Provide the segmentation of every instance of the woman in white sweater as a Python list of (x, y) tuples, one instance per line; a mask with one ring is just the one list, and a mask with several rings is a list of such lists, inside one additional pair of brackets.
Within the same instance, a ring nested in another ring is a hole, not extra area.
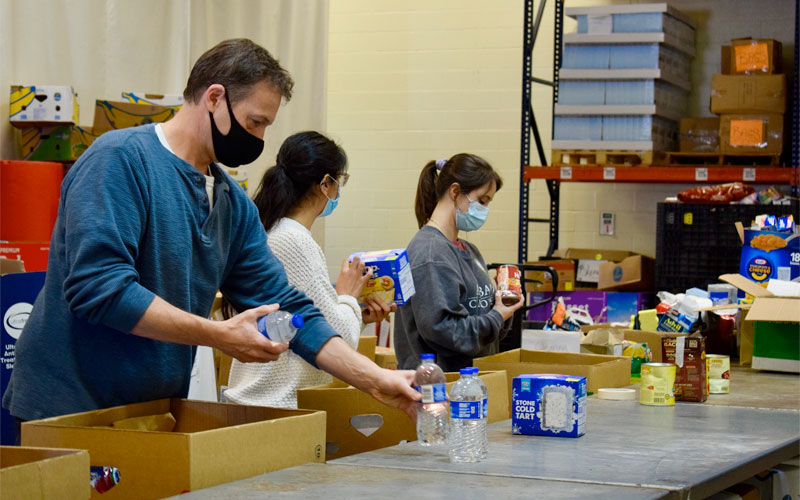
[[(351, 266), (345, 259), (334, 289), (329, 280), (326, 261), (322, 250), (312, 237), (310, 229), (316, 218), (329, 215), (338, 204), (341, 189), (348, 181), (346, 154), (336, 143), (315, 131), (297, 133), (286, 139), (279, 150), (276, 165), (267, 170), (254, 199), (264, 226), (268, 233), (267, 241), (271, 250), (284, 266), (289, 283), (310, 297), (336, 332), (352, 347), (356, 348), (363, 324), (383, 320), (396, 308), (376, 299), (367, 299), (368, 308), (362, 312), (356, 299), (370, 276), (364, 273), (364, 265), (356, 259)], [(233, 360), (225, 397), (233, 403), (293, 408), (297, 407), (296, 391), (300, 388), (330, 383), (331, 376), (309, 364), (291, 351), (285, 351), (276, 362), (264, 363), (243, 363)]]

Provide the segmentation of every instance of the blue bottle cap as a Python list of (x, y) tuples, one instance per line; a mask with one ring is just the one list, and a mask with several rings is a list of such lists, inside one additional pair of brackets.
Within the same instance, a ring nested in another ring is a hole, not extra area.
[(473, 375), (477, 375), (479, 372), (479, 368), (475, 367), (471, 367), (472, 373)]
[(463, 368), (459, 370), (460, 375), (471, 375), (473, 374), (471, 366), (466, 368)]
[(292, 316), (291, 322), (292, 324), (295, 328), (299, 329), (304, 326), (304, 319), (301, 315), (297, 314), (296, 314)]
[(424, 353), (420, 355), (420, 359), (423, 360), (433, 360), (435, 359), (435, 355), (430, 353)]

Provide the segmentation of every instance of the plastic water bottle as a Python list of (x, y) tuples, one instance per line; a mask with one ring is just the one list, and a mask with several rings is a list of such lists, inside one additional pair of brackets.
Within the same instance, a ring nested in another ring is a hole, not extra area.
[(452, 388), (450, 395), (450, 409), (451, 417), (450, 422), (449, 453), (450, 461), (455, 463), (464, 462), (476, 462), (480, 460), (482, 448), (484, 444), (485, 429), (482, 406), (484, 394), (471, 367), (459, 370), (461, 377)]
[(446, 383), (445, 375), (439, 366), (435, 363), (433, 354), (421, 354), (421, 365), (417, 368), (414, 378), (414, 388), (422, 394), (422, 399), (418, 402), (417, 411), (417, 435), (419, 443), (423, 446), (443, 445), (447, 442), (448, 432), (448, 423)]
[(294, 337), (299, 329), (304, 325), (304, 319), (301, 315), (279, 310), (261, 317), (257, 322), (257, 327), (260, 333), (261, 333), (273, 342), (282, 343), (291, 341)]
[(487, 457), (488, 453), (488, 432), (487, 428), (488, 422), (488, 389), (485, 383), (478, 376), (479, 369), (474, 366), (471, 370), (476, 381), (481, 388), (483, 393), (482, 408), (482, 428), (483, 444), (481, 450), (480, 458), (482, 459)]

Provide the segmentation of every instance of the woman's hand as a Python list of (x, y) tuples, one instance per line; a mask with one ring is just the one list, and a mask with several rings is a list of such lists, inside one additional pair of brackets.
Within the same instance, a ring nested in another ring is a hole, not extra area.
[(349, 295), (358, 298), (365, 284), (372, 276), (371, 271), (364, 273), (365, 266), (357, 255), (353, 260), (352, 264), (350, 264), (348, 258), (344, 258), (340, 273), (336, 281), (336, 291), (338, 295)]
[(392, 303), (391, 305), (388, 304), (382, 299), (373, 295), (368, 295), (364, 300), (366, 308), (362, 310), (362, 321), (366, 324), (379, 322), (389, 318), (390, 313), (395, 312), (397, 308), (396, 304)]
[(499, 312), (505, 321), (512, 317), (515, 311), (519, 309), (523, 306), (525, 302), (524, 297), (521, 297), (519, 301), (511, 306), (507, 306), (503, 304), (502, 299), (502, 292), (498, 290), (495, 294), (495, 304), (493, 309)]

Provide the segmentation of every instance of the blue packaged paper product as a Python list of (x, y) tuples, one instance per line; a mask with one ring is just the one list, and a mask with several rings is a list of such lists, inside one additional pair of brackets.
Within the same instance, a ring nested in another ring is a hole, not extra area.
[(373, 295), (382, 299), (388, 304), (404, 305), (415, 293), (415, 289), (406, 249), (391, 249), (378, 251), (358, 252), (350, 255), (349, 259), (351, 263), (353, 258), (358, 256), (368, 270), (372, 270), (372, 278), (366, 283), (358, 300), (360, 305), (364, 308), (364, 300), (368, 295)]
[(795, 281), (800, 279), (800, 234), (775, 231), (766, 231), (746, 229), (744, 242), (741, 253), (739, 273), (753, 281), (765, 284), (770, 279), (776, 279), (786, 281)]
[(512, 396), (512, 434), (566, 437), (579, 437), (585, 434), (587, 386), (585, 377), (553, 374), (523, 374), (513, 379)]

